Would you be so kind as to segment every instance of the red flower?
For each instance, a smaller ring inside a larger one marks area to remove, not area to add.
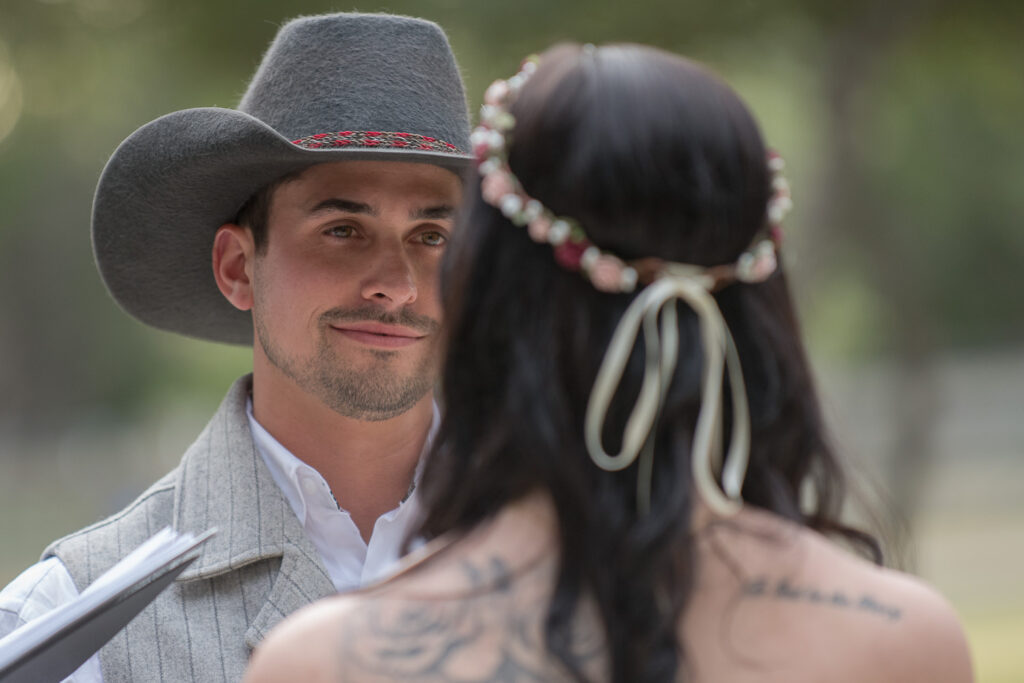
[[[579,269],[581,260],[584,252],[590,246],[587,241],[573,242],[568,240],[554,249],[555,260],[564,268],[575,271]]]

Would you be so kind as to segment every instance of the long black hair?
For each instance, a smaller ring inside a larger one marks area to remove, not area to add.
[[[442,388],[446,411],[420,486],[427,513],[421,532],[428,537],[472,527],[536,489],[550,493],[557,511],[561,549],[558,579],[546,622],[546,647],[572,670],[568,633],[580,598],[594,600],[604,621],[613,681],[671,681],[683,660],[677,628],[693,586],[691,441],[700,400],[701,354],[696,317],[687,307],[679,307],[680,359],[655,432],[654,470],[649,514],[637,514],[636,466],[612,474],[593,465],[583,444],[584,410],[610,336],[633,295],[600,293],[581,276],[559,268],[548,245],[536,244],[470,187],[459,228],[443,266],[442,285],[447,332]],[[626,259],[656,256],[670,261],[708,266],[733,263],[765,226],[771,183],[763,140],[750,113],[733,90],[698,64],[652,48],[624,45],[594,49],[562,44],[549,50],[511,108],[517,122],[511,135],[509,164],[527,191],[558,215],[575,217],[595,244]],[[714,295],[737,344],[747,388],[752,430],[749,471],[742,491],[745,502],[818,530],[861,536],[838,521],[845,489],[840,468],[828,442],[783,272],[761,284],[732,284]],[[644,372],[642,344],[635,348],[607,421],[606,447],[614,453]],[[804,487],[815,494],[801,507]]]

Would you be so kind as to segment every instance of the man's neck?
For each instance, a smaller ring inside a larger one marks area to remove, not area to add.
[[[378,517],[398,506],[408,492],[433,419],[433,395],[427,394],[409,410],[393,418],[375,422],[353,419],[341,415],[273,370],[262,372],[256,369],[253,382],[253,415],[272,436],[295,456],[318,471],[324,478],[341,508],[349,512],[364,539],[368,541]]]

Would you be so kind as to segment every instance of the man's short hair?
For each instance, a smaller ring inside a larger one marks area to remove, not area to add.
[[[253,237],[256,252],[260,254],[265,252],[268,241],[268,221],[270,207],[274,192],[282,185],[299,177],[306,169],[304,168],[282,176],[263,187],[251,196],[239,210],[233,222],[238,225],[249,229]]]

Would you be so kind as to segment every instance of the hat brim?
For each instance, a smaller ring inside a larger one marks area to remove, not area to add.
[[[359,148],[304,149],[292,143],[260,120],[237,110],[201,107],[168,114],[138,129],[117,148],[102,173],[93,205],[92,232],[93,249],[101,276],[115,300],[128,314],[153,327],[207,340],[237,344],[251,344],[253,335],[251,313],[234,308],[218,290],[212,271],[212,244],[217,228],[233,219],[243,204],[257,191],[282,176],[319,163],[356,160],[376,160],[431,163],[462,175],[472,162],[470,155],[403,148]]]

